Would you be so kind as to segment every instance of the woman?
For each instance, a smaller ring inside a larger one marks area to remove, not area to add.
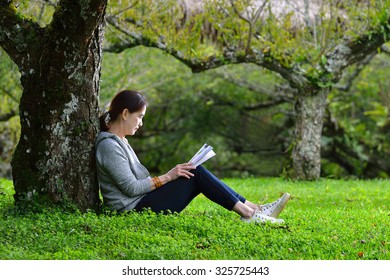
[[[114,97],[108,111],[100,117],[101,130],[96,140],[96,158],[99,183],[104,202],[110,209],[120,212],[132,210],[141,211],[148,208],[157,213],[181,212],[197,195],[201,193],[214,202],[229,210],[233,211],[240,215],[242,221],[260,223],[269,221],[273,223],[283,223],[283,219],[276,219],[291,196],[287,193],[275,202],[263,205],[257,205],[249,201],[234,191],[202,166],[195,167],[189,163],[179,164],[165,174],[151,178],[149,172],[140,162],[125,136],[132,136],[143,124],[143,118],[146,113],[147,103],[145,98],[141,93],[130,90],[123,90]]]

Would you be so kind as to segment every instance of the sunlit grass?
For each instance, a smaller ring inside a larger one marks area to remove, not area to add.
[[[288,182],[278,178],[264,179],[254,179],[229,179],[223,180],[250,200],[259,204],[275,200],[284,192],[291,192],[292,198],[280,216],[286,221],[286,225],[259,225],[242,223],[237,215],[214,204],[202,196],[197,197],[183,213],[163,216],[151,213],[119,215],[88,213],[66,213],[58,209],[52,209],[38,213],[18,213],[12,210],[12,184],[4,180],[0,181],[0,233],[0,259],[249,259],[309,259],[335,260],[340,259],[379,259],[386,260],[390,259],[389,247],[390,239],[390,180],[360,181],[322,180],[315,182]]]

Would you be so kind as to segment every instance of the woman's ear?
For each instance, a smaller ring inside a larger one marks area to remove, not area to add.
[[[129,113],[128,109],[125,108],[122,112],[122,119],[125,120],[127,119]]]

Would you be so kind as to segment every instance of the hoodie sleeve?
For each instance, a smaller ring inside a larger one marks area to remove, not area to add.
[[[133,170],[137,170],[137,166],[131,169],[132,160],[128,158],[129,156],[116,140],[108,138],[99,143],[96,154],[97,158],[97,166],[103,174],[125,194],[131,197],[138,196],[150,192],[151,185],[148,172],[144,168],[139,170],[139,172]]]

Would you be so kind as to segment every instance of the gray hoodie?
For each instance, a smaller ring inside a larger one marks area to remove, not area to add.
[[[100,132],[97,137],[95,145],[96,149],[96,161],[98,178],[104,203],[112,210],[116,210],[119,212],[133,209],[143,196],[147,193],[151,191],[151,186],[150,175],[148,171],[140,162],[130,145],[122,140],[117,135],[107,132]]]

